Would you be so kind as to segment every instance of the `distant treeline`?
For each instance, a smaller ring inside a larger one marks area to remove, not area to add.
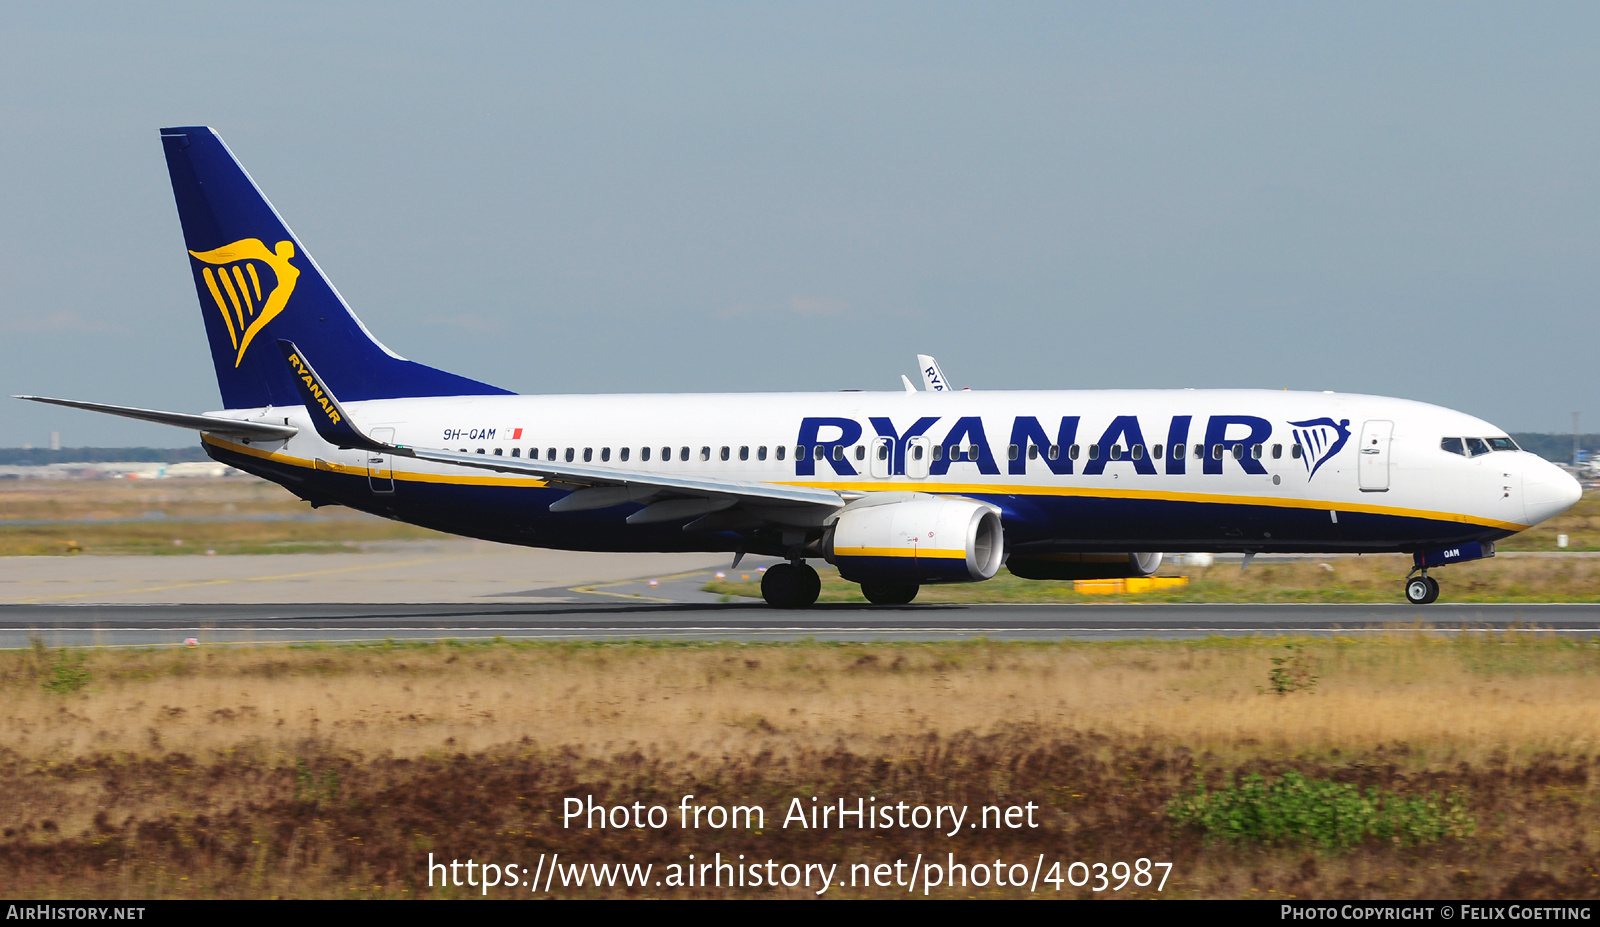
[[[209,460],[199,444],[186,448],[110,448],[92,447],[64,448],[57,450],[34,448],[0,448],[0,465],[36,465],[66,463],[134,462],[176,463]]]
[[[1554,462],[1570,463],[1572,459],[1573,436],[1568,434],[1514,433],[1510,436],[1522,448]],[[1600,448],[1600,434],[1579,434],[1578,439],[1578,446],[1585,451],[1593,451]]]

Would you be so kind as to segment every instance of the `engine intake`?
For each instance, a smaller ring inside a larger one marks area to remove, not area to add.
[[[843,510],[824,540],[824,559],[837,566],[842,577],[853,582],[924,584],[976,582],[993,578],[1005,558],[1001,519],[993,507],[973,500],[917,495],[895,501],[865,499]]]

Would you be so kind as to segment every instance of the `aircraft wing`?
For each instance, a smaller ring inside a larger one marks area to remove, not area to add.
[[[747,502],[771,505],[843,507],[847,500],[837,492],[823,488],[729,481],[621,470],[591,465],[486,455],[385,444],[372,439],[358,427],[302,353],[292,342],[280,340],[279,344],[319,436],[340,447],[364,449],[443,464],[527,475],[572,487],[577,492],[552,504],[551,511],[574,511],[656,499],[662,495],[707,500],[712,504],[682,514],[703,514]],[[629,518],[636,523],[679,517],[669,503],[656,503],[663,507],[642,510]]]
[[[580,489],[611,487],[634,489],[639,497],[661,493],[690,496],[725,496],[745,501],[841,507],[846,503],[839,493],[822,488],[673,476],[571,463],[546,462],[433,449],[396,447],[389,452],[431,462],[528,475]],[[581,508],[577,506],[562,506],[563,500],[552,505],[552,511]],[[612,497],[595,494],[594,501]],[[631,499],[618,497],[615,505]]]
[[[298,434],[299,428],[281,424],[233,419],[221,416],[170,412],[81,401],[26,395],[18,395],[13,398],[115,415],[154,423],[194,429],[213,434],[260,438],[285,439]]]

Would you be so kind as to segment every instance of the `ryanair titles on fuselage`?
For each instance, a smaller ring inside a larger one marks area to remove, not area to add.
[[[1152,433],[1169,451],[1157,459],[1138,415],[1117,415],[1081,456],[1068,451],[1079,442],[1080,416],[1062,416],[1051,434],[1036,416],[1017,416],[1011,420],[1008,444],[1020,451],[1006,460],[1007,474],[1024,475],[1030,461],[1027,447],[1054,448],[1054,453],[1040,453],[1036,459],[1055,474],[1101,475],[1110,463],[1130,464],[1139,475],[1185,474],[1195,462],[1202,474],[1223,474],[1225,460],[1232,457],[1246,474],[1266,475],[1267,471],[1254,447],[1270,443],[1274,426],[1265,418],[1249,415],[1210,415],[1198,428],[1193,415],[1176,415],[1163,422],[1165,430]],[[796,442],[806,452],[795,457],[796,476],[816,476],[818,463],[825,463],[839,476],[860,476],[848,449],[862,442],[865,430],[862,423],[850,417],[803,417]],[[993,453],[983,416],[959,416],[936,444],[956,451],[935,455],[929,466],[929,476],[946,475],[953,463],[974,463],[981,474],[1000,475],[1000,464]],[[1317,418],[1293,423],[1294,456],[1303,461],[1309,475],[1342,450],[1350,436],[1349,419]],[[887,439],[891,451],[890,474],[905,475],[910,441],[926,435],[943,417],[924,416],[900,430],[889,417],[868,416],[877,438]],[[1205,449],[1193,460],[1190,453],[1170,453],[1179,446]]]

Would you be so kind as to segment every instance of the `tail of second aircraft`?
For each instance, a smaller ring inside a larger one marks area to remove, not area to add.
[[[404,359],[384,346],[368,332],[218,135],[209,126],[160,129],[176,202],[224,405],[229,408],[299,405],[300,397],[275,344],[279,339],[295,342],[316,359],[326,377],[345,401],[426,396],[504,394],[508,391]]]

